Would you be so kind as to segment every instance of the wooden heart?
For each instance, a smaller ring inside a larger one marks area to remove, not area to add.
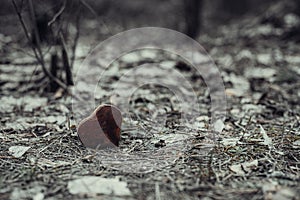
[[[80,139],[84,146],[95,149],[99,149],[115,147],[119,145],[122,117],[120,110],[114,106],[110,105],[100,105],[91,115],[80,122],[77,131]]]

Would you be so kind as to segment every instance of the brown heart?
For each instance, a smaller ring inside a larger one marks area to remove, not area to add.
[[[114,147],[119,146],[122,117],[120,110],[114,106],[110,105],[100,105],[91,115],[80,122],[77,131],[80,139],[84,146],[95,149],[100,149]]]

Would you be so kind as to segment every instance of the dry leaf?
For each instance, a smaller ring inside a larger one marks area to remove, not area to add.
[[[252,161],[246,162],[239,164],[237,164],[229,166],[229,169],[234,172],[238,175],[242,176],[249,172],[252,172],[250,171],[258,166],[258,160],[254,160]]]
[[[269,146],[270,149],[273,145],[272,140],[267,134],[263,127],[260,125],[260,131],[263,136],[264,142],[263,140],[262,144]]]
[[[23,156],[30,148],[31,147],[21,146],[12,146],[9,148],[9,152],[16,158],[19,158]]]
[[[119,196],[130,196],[131,194],[130,190],[128,189],[127,184],[128,183],[120,181],[117,179],[103,178],[95,176],[85,176],[75,180],[69,181],[68,185],[68,189],[71,194],[88,194],[92,195],[99,194],[111,195],[111,194]]]
[[[276,76],[277,71],[275,69],[271,68],[259,68],[255,67],[257,68],[247,68],[244,73],[245,77],[250,78],[260,78],[264,79],[271,80],[271,79],[275,74]]]

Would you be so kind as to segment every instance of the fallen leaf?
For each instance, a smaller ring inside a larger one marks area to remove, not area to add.
[[[19,118],[21,119],[18,119],[12,122],[7,122],[5,125],[5,127],[9,129],[10,128],[16,130],[25,130],[31,127],[32,126],[31,124],[26,122],[25,119]]]
[[[66,117],[64,116],[49,116],[45,117],[41,117],[40,120],[44,122],[53,124],[56,123],[59,125],[62,125],[65,121],[66,123]]]
[[[53,161],[43,158],[38,158],[33,157],[29,158],[30,162],[32,165],[37,164],[40,166],[45,167],[43,166],[50,167],[55,167],[66,166],[71,165],[71,162],[64,161],[58,160]]]
[[[264,108],[266,107],[262,105],[248,104],[244,104],[243,106],[242,104],[242,109],[245,113],[252,114],[262,113]]]
[[[99,194],[111,195],[112,194],[118,196],[130,196],[131,194],[130,190],[128,189],[127,184],[126,182],[120,181],[118,179],[104,178],[99,177],[95,176],[85,176],[78,179],[74,180],[68,182],[68,189],[71,194],[88,194],[92,195]]]
[[[295,72],[296,72],[296,74],[300,75],[300,70],[299,66],[294,66],[290,68],[292,69],[291,70]]]
[[[270,54],[258,54],[257,57],[257,61],[262,64],[268,66],[270,66],[272,63],[272,55]]]
[[[277,182],[271,181],[273,182],[264,183],[262,186],[262,190],[264,197],[264,199],[272,199],[272,195],[273,197],[272,193],[278,190],[279,186]]]
[[[274,200],[291,200],[296,199],[296,195],[297,196],[295,191],[289,188],[281,188],[274,194],[273,199]]]
[[[229,166],[229,169],[234,172],[238,175],[242,176],[246,174],[247,173],[251,172],[251,170],[257,168],[258,164],[258,160],[252,160],[254,161],[250,161],[239,164],[237,164]]]
[[[245,175],[245,173],[242,168],[241,164],[237,164],[229,166],[229,168],[230,170],[238,175],[242,175],[241,176]]]
[[[157,52],[153,51],[155,50],[147,49],[142,50],[140,51],[140,55],[145,59],[155,59],[157,56]]]
[[[46,191],[46,188],[42,186],[34,186],[34,187],[24,190],[23,190],[19,188],[14,188],[14,189],[11,194],[10,197],[11,200],[30,199],[37,200],[43,200],[44,198],[44,193],[42,192]]]
[[[62,97],[64,93],[65,90],[63,88],[60,88],[55,92],[54,97],[56,99],[58,99]]]
[[[251,60],[255,58],[254,57],[251,51],[250,51],[246,49],[245,49],[241,51],[236,55],[235,59],[239,61],[243,59],[247,59]]]
[[[243,169],[247,172],[249,172],[253,169],[257,168],[258,164],[258,160],[253,160],[253,161],[242,163],[242,165]]]
[[[269,146],[270,149],[273,145],[272,140],[267,134],[263,127],[260,125],[260,131],[263,136],[264,142],[263,140],[262,144]]]
[[[276,73],[277,71],[275,69],[271,68],[248,68],[246,69],[244,74],[246,78],[260,78],[264,79],[271,80]]]
[[[236,146],[236,145],[239,140],[239,138],[225,138],[220,142],[225,146]]]
[[[157,135],[157,137],[150,142],[154,144],[160,141],[165,141],[166,144],[172,144],[182,141],[186,140],[190,137],[188,135],[182,134],[169,134],[165,135]]]
[[[20,99],[21,103],[25,105],[24,107],[24,111],[31,112],[35,109],[42,107],[46,105],[48,100],[46,99],[48,98],[42,97],[36,97],[24,96],[24,97]]]
[[[129,53],[125,55],[121,58],[122,60],[123,61],[127,63],[134,63],[138,61],[139,61],[140,58],[137,52],[133,52]]]
[[[224,124],[222,120],[220,119],[218,119],[214,124],[214,131],[219,132],[217,133],[221,133],[224,128],[225,125]]]
[[[226,83],[227,81],[232,83],[233,87],[231,88],[226,89],[226,93],[230,95],[238,96],[239,97],[243,96],[248,92],[250,88],[250,84],[249,81],[245,78],[241,76],[238,76],[232,73],[225,79]]]
[[[30,148],[31,147],[21,146],[12,146],[9,148],[9,152],[16,158],[19,158],[23,156]]]
[[[286,61],[292,64],[298,65],[300,62],[300,57],[297,55],[289,55],[291,56],[287,56],[285,57]]]
[[[176,64],[176,62],[174,61],[163,61],[159,64],[165,68],[163,69],[172,69]]]
[[[297,149],[300,148],[300,139],[293,142],[293,148]]]
[[[288,200],[297,199],[296,196],[297,196],[296,192],[292,189],[291,188],[283,187],[278,184],[278,182],[272,182],[268,183],[264,183],[262,189],[264,195],[264,199],[281,200]]]

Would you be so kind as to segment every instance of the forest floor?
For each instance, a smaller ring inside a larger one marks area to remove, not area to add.
[[[247,18],[220,28],[214,36],[202,35],[199,40],[219,68],[226,88],[227,102],[227,114],[222,134],[215,147],[207,154],[202,152],[206,129],[209,123],[209,99],[205,86],[189,65],[180,62],[174,57],[157,52],[147,52],[157,63],[164,62],[180,71],[189,80],[197,94],[201,113],[192,127],[181,127],[178,121],[179,109],[169,100],[172,95],[167,89],[156,86],[145,86],[138,89],[132,98],[131,108],[137,116],[135,125],[146,127],[148,131],[132,128],[125,122],[122,128],[120,149],[125,156],[133,152],[155,152],[166,147],[170,141],[180,139],[183,132],[190,132],[194,137],[188,141],[187,147],[178,152],[172,161],[167,160],[165,165],[160,165],[163,160],[159,155],[149,155],[149,162],[138,158],[132,161],[120,158],[120,162],[111,164],[105,159],[115,156],[114,152],[107,151],[105,155],[100,155],[82,145],[72,124],[72,96],[46,93],[44,82],[34,82],[43,75],[33,57],[29,56],[7,37],[1,35],[2,49],[8,49],[1,58],[0,77],[0,110],[1,116],[0,129],[0,199],[163,199],[300,199],[300,49],[300,45],[296,41],[283,39],[285,29],[276,28],[270,23],[261,23],[258,18]],[[162,108],[168,117],[164,126],[158,130],[147,116]],[[109,99],[109,85],[117,78],[115,73],[104,82],[105,92],[94,98],[100,103],[107,103]],[[141,59],[139,54],[122,58],[116,65],[120,68],[128,68]],[[85,58],[89,44],[84,41],[91,41],[89,35],[80,40],[79,58]],[[143,165],[147,165],[147,170],[139,170]]]

